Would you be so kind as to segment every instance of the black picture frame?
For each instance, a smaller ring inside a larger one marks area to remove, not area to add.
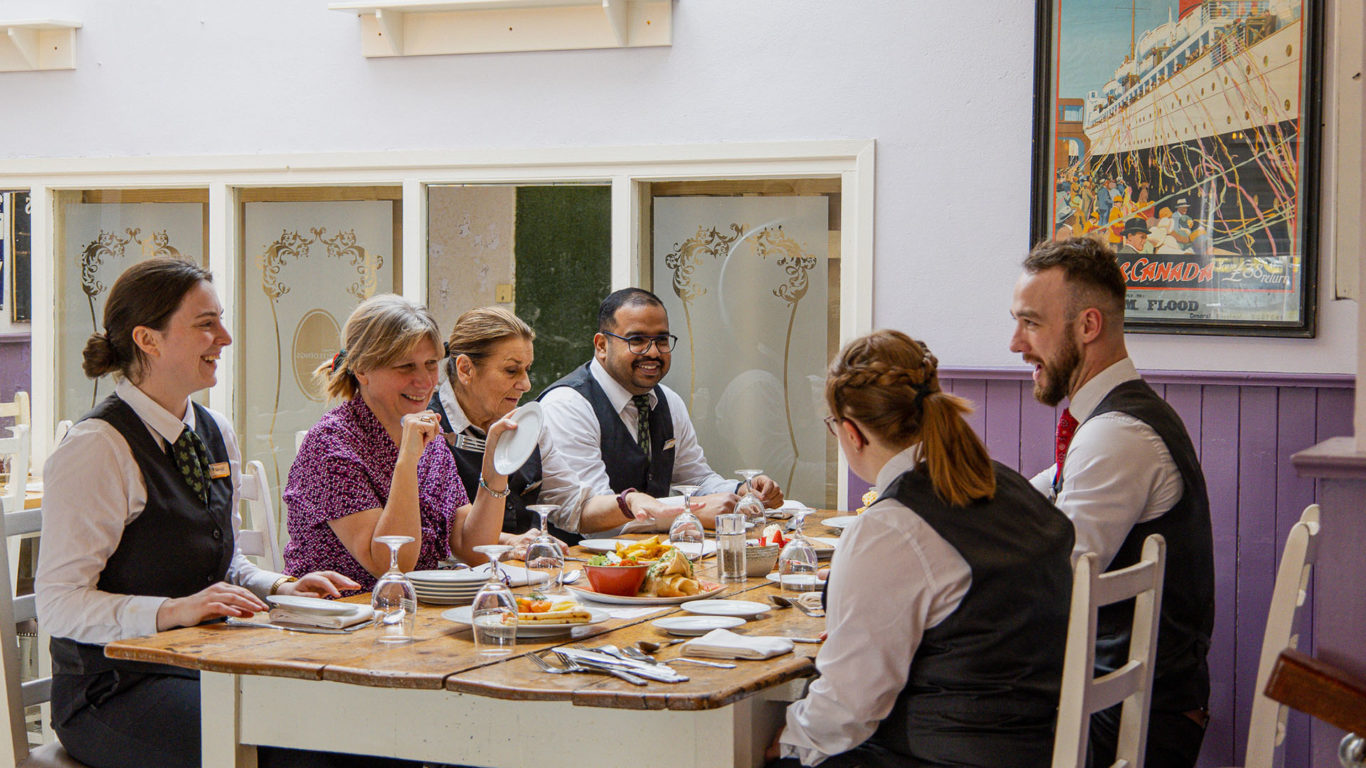
[[[1310,337],[1316,334],[1319,163],[1323,8],[1316,0],[1277,2],[1266,0],[1037,0],[1031,243],[1054,237],[1092,236],[1114,246],[1129,285],[1126,330],[1153,333]]]

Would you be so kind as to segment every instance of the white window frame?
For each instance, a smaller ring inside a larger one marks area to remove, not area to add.
[[[427,186],[449,184],[528,184],[590,182],[611,184],[611,284],[614,289],[639,284],[642,249],[641,185],[654,182],[824,177],[841,179],[841,216],[840,345],[871,330],[875,143],[871,140],[665,146],[343,153],[127,158],[20,159],[8,161],[0,176],[0,189],[29,189],[32,203],[32,384],[35,457],[47,456],[56,422],[55,381],[56,302],[37,301],[37,297],[56,296],[53,194],[63,190],[110,189],[204,188],[209,190],[209,263],[234,330],[240,329],[240,318],[232,317],[238,305],[238,189],[256,187],[395,185],[403,188],[402,294],[426,302]],[[235,422],[236,353],[221,359],[218,383],[210,391],[209,404]],[[839,504],[847,500],[847,464],[839,457]]]

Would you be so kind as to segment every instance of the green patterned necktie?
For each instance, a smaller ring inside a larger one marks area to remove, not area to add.
[[[186,427],[172,445],[172,454],[176,465],[189,488],[197,494],[203,503],[207,505],[209,496],[208,476],[209,472],[209,464],[206,447],[201,438],[191,429]]]
[[[632,402],[637,410],[637,419],[638,441],[641,448],[648,458],[650,454],[650,427],[649,423],[650,409],[648,394],[632,396]]]

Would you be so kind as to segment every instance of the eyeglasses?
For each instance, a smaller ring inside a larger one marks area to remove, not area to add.
[[[673,334],[666,334],[658,336],[646,336],[642,335],[622,336],[610,332],[602,331],[603,335],[609,336],[626,342],[629,351],[636,355],[646,355],[652,346],[661,354],[668,354],[677,341],[677,336]]]
[[[845,420],[844,418],[835,416],[826,416],[823,420],[828,430],[832,436],[838,437],[836,426]]]

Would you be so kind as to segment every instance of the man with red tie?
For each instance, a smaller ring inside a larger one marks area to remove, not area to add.
[[[1056,463],[1033,478],[1033,484],[1071,518],[1077,531],[1073,562],[1087,551],[1096,552],[1104,569],[1117,570],[1137,562],[1145,538],[1156,532],[1167,541],[1166,585],[1161,610],[1147,746],[1148,768],[1190,768],[1196,762],[1208,717],[1209,674],[1206,659],[1214,618],[1212,536],[1206,487],[1194,447],[1177,413],[1140,378],[1126,351],[1123,330],[1126,285],[1114,254],[1108,247],[1087,237],[1040,243],[1028,256],[1014,290],[1011,312],[1017,324],[1009,347],[1033,367],[1034,397],[1047,406],[1069,401],[1059,424]],[[1117,669],[1126,660],[1132,607],[1123,603],[1100,610],[1096,656],[1097,674]],[[1120,708],[1116,707],[1093,716],[1090,737],[1093,766],[1113,763]]]

